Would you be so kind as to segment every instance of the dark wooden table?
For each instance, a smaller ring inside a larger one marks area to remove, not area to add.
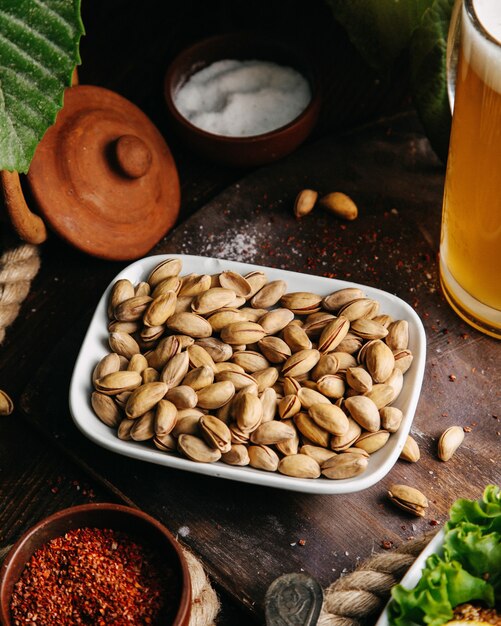
[[[0,547],[13,541],[36,520],[60,508],[87,501],[123,501],[151,512],[177,534],[183,527],[181,541],[199,554],[223,598],[222,625],[262,622],[263,593],[274,578],[286,571],[308,570],[325,586],[390,540],[396,546],[442,522],[452,501],[458,496],[477,497],[486,483],[500,483],[501,397],[501,344],[470,329],[450,311],[440,292],[436,265],[444,168],[432,153],[413,112],[406,113],[405,71],[395,73],[392,81],[377,85],[341,30],[329,23],[324,4],[296,3],[284,18],[278,2],[262,3],[245,22],[242,8],[230,10],[225,2],[209,9],[200,3],[186,2],[168,17],[159,2],[147,7],[149,16],[137,20],[136,3],[110,2],[84,7],[88,35],[82,46],[82,81],[110,86],[142,106],[165,133],[180,168],[183,204],[179,226],[154,249],[154,253],[190,253],[244,261],[366,283],[395,293],[413,305],[426,326],[428,355],[424,384],[412,431],[422,450],[421,462],[412,465],[399,461],[381,484],[359,494],[343,496],[312,496],[262,488],[162,468],[111,454],[86,440],[72,424],[67,407],[67,393],[72,367],[87,325],[104,287],[124,265],[88,258],[52,238],[42,250],[42,267],[22,310],[0,350],[0,387],[12,394],[18,410],[0,421]],[[328,83],[325,112],[314,138],[287,160],[253,172],[234,171],[206,162],[185,151],[168,130],[161,95],[161,76],[168,60],[188,42],[211,33],[263,22],[292,36],[302,32],[304,43],[316,48],[327,66],[330,59],[343,60],[325,74],[337,78]],[[319,211],[297,222],[291,212],[294,195],[306,185],[324,192],[341,189],[355,198],[360,208],[359,220],[347,224]],[[387,505],[385,490],[393,482],[409,482],[430,497],[429,517],[417,521]],[[456,423],[470,431],[454,459],[445,465],[436,459],[436,439],[445,428]],[[384,114],[385,120],[351,130]],[[234,246],[237,234],[244,245]]]

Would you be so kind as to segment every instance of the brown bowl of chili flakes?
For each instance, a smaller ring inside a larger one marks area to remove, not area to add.
[[[44,626],[73,626],[79,624],[126,626],[188,626],[191,604],[191,585],[188,567],[180,546],[166,528],[152,517],[136,509],[114,504],[94,503],[62,510],[43,520],[27,531],[11,549],[0,570],[0,622],[5,626],[40,624]]]

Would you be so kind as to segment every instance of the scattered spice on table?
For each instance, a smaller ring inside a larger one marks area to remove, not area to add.
[[[14,587],[10,608],[14,625],[72,626],[81,625],[105,626],[111,624],[115,626],[135,626],[154,625],[162,617],[171,612],[175,585],[173,572],[159,570],[155,564],[153,554],[144,547],[136,543],[125,533],[109,529],[82,528],[71,531],[48,542],[34,553]]]

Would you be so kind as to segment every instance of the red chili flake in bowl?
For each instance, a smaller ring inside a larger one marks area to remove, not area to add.
[[[107,626],[142,626],[154,624],[159,617],[172,609],[172,592],[175,587],[173,572],[161,572],[155,565],[153,555],[144,547],[136,543],[125,533],[109,529],[82,528],[71,531],[50,541],[35,552],[27,563],[19,581],[15,584],[10,606],[13,625],[73,626],[80,625]]]

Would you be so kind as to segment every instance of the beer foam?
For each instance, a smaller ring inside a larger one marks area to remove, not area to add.
[[[496,92],[501,93],[501,0],[473,0],[474,10],[478,20],[484,28],[496,41],[500,42],[499,45],[487,39],[478,31],[468,15],[464,3],[462,11],[462,42],[463,54],[470,65],[482,80]]]

